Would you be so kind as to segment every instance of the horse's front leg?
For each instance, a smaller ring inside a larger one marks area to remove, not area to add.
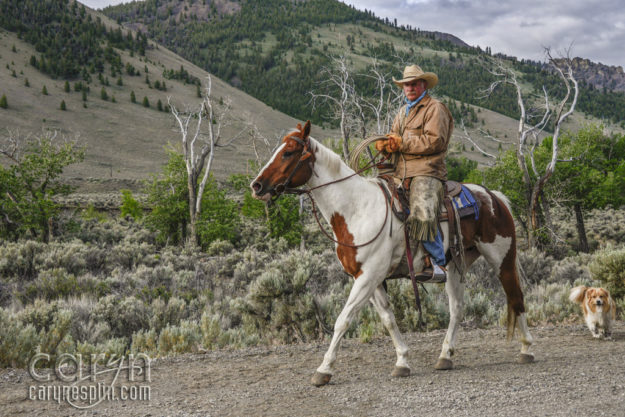
[[[355,281],[350,293],[346,304],[336,320],[333,336],[329,347],[325,355],[322,363],[318,368],[312,379],[313,386],[321,386],[327,384],[330,380],[333,373],[333,365],[336,359],[336,354],[341,340],[352,321],[366,302],[372,295],[376,288],[379,284],[372,275],[363,272]]]
[[[435,369],[440,370],[452,369],[453,365],[451,358],[455,351],[457,332],[459,323],[462,320],[463,308],[464,284],[460,282],[460,274],[454,265],[449,270],[447,280],[445,284],[445,288],[448,296],[449,303],[450,319],[447,332],[444,340],[439,358],[435,365]]]
[[[411,371],[407,359],[408,346],[404,343],[401,333],[398,328],[395,317],[388,299],[388,295],[381,284],[376,289],[370,300],[378,313],[382,322],[389,333],[395,346],[397,357],[395,368],[392,373],[392,377],[405,377],[409,376]]]

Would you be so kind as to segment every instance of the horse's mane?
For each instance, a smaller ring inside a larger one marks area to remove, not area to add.
[[[315,139],[311,137],[308,137],[313,145],[314,143],[314,152],[316,160],[320,163],[327,167],[331,174],[337,174],[341,171],[341,166],[345,166],[348,170],[352,170],[342,160],[339,155],[338,155],[330,149],[325,146]]]

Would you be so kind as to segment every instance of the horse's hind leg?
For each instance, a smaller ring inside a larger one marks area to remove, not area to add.
[[[519,359],[519,363],[530,363],[534,361],[534,355],[530,352],[530,348],[533,342],[533,338],[529,332],[525,313],[521,313],[517,318],[517,326],[521,335],[520,340],[522,344]]]
[[[462,319],[463,309],[464,284],[460,280],[460,275],[455,266],[450,266],[447,279],[445,286],[449,301],[450,320],[439,358],[435,366],[436,370],[445,370],[450,369],[454,366],[451,357],[455,351],[457,332],[459,323]]]
[[[495,241],[491,243],[482,243],[478,245],[478,248],[492,267],[497,271],[507,299],[508,309],[508,339],[512,338],[515,326],[521,333],[520,340],[522,345],[519,360],[522,363],[533,363],[534,357],[530,350],[533,340],[532,336],[530,335],[525,314],[524,298],[520,284],[517,261],[515,242],[513,238],[504,238],[500,236],[496,236]]]
[[[410,368],[407,361],[407,357],[408,347],[404,342],[401,334],[398,328],[395,317],[389,302],[387,294],[382,285],[379,285],[370,300],[378,313],[385,327],[388,331],[391,337],[395,347],[397,355],[397,362],[391,376],[398,377],[405,377],[410,375]]]

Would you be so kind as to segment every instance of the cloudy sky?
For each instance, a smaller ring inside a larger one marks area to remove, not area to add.
[[[491,47],[492,51],[535,60],[544,60],[544,47],[550,47],[556,54],[572,45],[572,56],[579,56],[609,65],[625,66],[625,8],[619,0],[425,0],[342,0],[348,4],[352,4],[359,9],[373,10],[378,17],[396,18],[399,24],[410,25],[424,30],[439,31],[453,34],[472,46]],[[125,0],[78,0],[91,7],[98,8],[123,2]]]

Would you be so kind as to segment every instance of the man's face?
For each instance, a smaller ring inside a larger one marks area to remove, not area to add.
[[[419,97],[426,89],[426,82],[423,80],[414,80],[409,82],[403,83],[403,90],[405,95],[408,100],[413,101]]]

